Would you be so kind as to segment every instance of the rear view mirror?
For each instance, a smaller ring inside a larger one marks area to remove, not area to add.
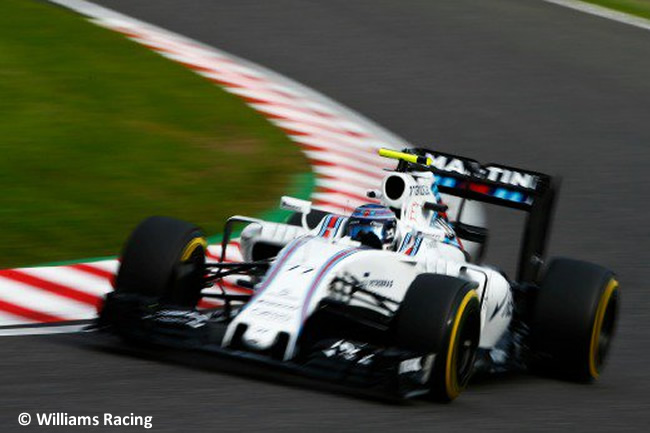
[[[296,212],[303,214],[309,214],[311,210],[312,203],[309,201],[303,200],[288,196],[282,196],[281,201],[280,208],[286,210]]]

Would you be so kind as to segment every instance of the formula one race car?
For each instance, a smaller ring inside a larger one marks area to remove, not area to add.
[[[96,326],[129,341],[258,361],[320,378],[407,397],[426,395],[438,401],[450,401],[462,393],[474,371],[532,370],[561,376],[570,380],[587,381],[598,378],[612,340],[619,298],[618,282],[612,271],[596,265],[562,257],[546,262],[544,255],[557,189],[556,181],[547,175],[494,164],[482,165],[473,160],[423,149],[407,149],[402,152],[382,149],[380,155],[398,160],[396,168],[385,175],[380,190],[368,192],[369,202],[346,216],[315,209],[310,202],[283,196],[282,208],[295,212],[285,224],[238,216],[231,217],[225,225],[220,261],[206,262],[207,239],[195,225],[168,218],[154,216],[141,223],[126,242],[114,290],[106,298]],[[486,228],[462,222],[464,201],[485,202],[527,212],[516,282],[496,268],[480,262],[488,234]],[[243,262],[222,260],[236,224],[245,224],[239,237]],[[459,198],[460,205],[452,222],[440,194]],[[252,290],[246,293],[225,290],[232,280]],[[196,307],[210,298],[217,298],[221,305],[209,309]]]

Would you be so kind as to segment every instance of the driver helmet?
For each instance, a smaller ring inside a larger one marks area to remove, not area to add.
[[[378,249],[389,249],[394,248],[397,219],[394,213],[387,207],[377,204],[366,204],[356,208],[349,219],[347,227],[347,234],[353,240],[358,241],[367,246]]]

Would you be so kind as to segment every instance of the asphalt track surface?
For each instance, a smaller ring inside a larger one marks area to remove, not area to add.
[[[434,144],[441,150],[563,175],[564,181],[550,254],[574,256],[608,265],[619,273],[623,297],[622,316],[610,363],[600,383],[586,386],[527,376],[515,376],[477,382],[452,405],[433,405],[423,402],[395,405],[257,371],[220,362],[210,369],[190,363],[163,362],[105,349],[87,335],[2,338],[0,347],[0,425],[3,431],[29,431],[17,425],[16,418],[21,411],[60,411],[83,416],[102,413],[154,415],[154,431],[304,431],[308,430],[425,431],[626,431],[645,430],[650,420],[650,303],[647,280],[649,226],[650,152],[650,32],[534,0],[374,1],[236,1],[104,0],[99,3],[226,50],[290,76],[365,114],[415,144]],[[519,229],[514,215],[508,212],[490,214],[496,238],[490,259],[507,267]]]

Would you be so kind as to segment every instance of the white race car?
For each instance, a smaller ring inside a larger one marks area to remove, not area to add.
[[[107,296],[96,326],[127,340],[256,360],[354,386],[387,391],[402,397],[424,395],[447,402],[462,393],[474,371],[535,370],[577,380],[592,380],[599,376],[613,336],[618,306],[618,284],[613,272],[596,265],[565,258],[545,262],[544,255],[557,188],[548,175],[493,164],[482,166],[475,161],[423,149],[408,149],[402,152],[381,149],[380,155],[398,160],[397,169],[386,173],[379,191],[368,191],[369,202],[348,215],[331,214],[314,208],[310,202],[283,196],[281,207],[295,212],[286,224],[236,216],[229,219],[224,230],[221,261],[206,262],[207,241],[195,225],[164,217],[151,217],[140,224],[125,245],[113,293]],[[513,281],[498,269],[480,262],[487,239],[487,229],[463,222],[463,208],[471,201],[498,204],[527,212],[517,279]],[[236,224],[246,224],[239,237],[243,263],[222,260]],[[454,221],[450,221],[440,193],[457,198]],[[234,293],[223,288],[238,275],[238,284],[252,289],[250,293]],[[217,298],[221,304],[212,308],[197,308],[202,298]]]

